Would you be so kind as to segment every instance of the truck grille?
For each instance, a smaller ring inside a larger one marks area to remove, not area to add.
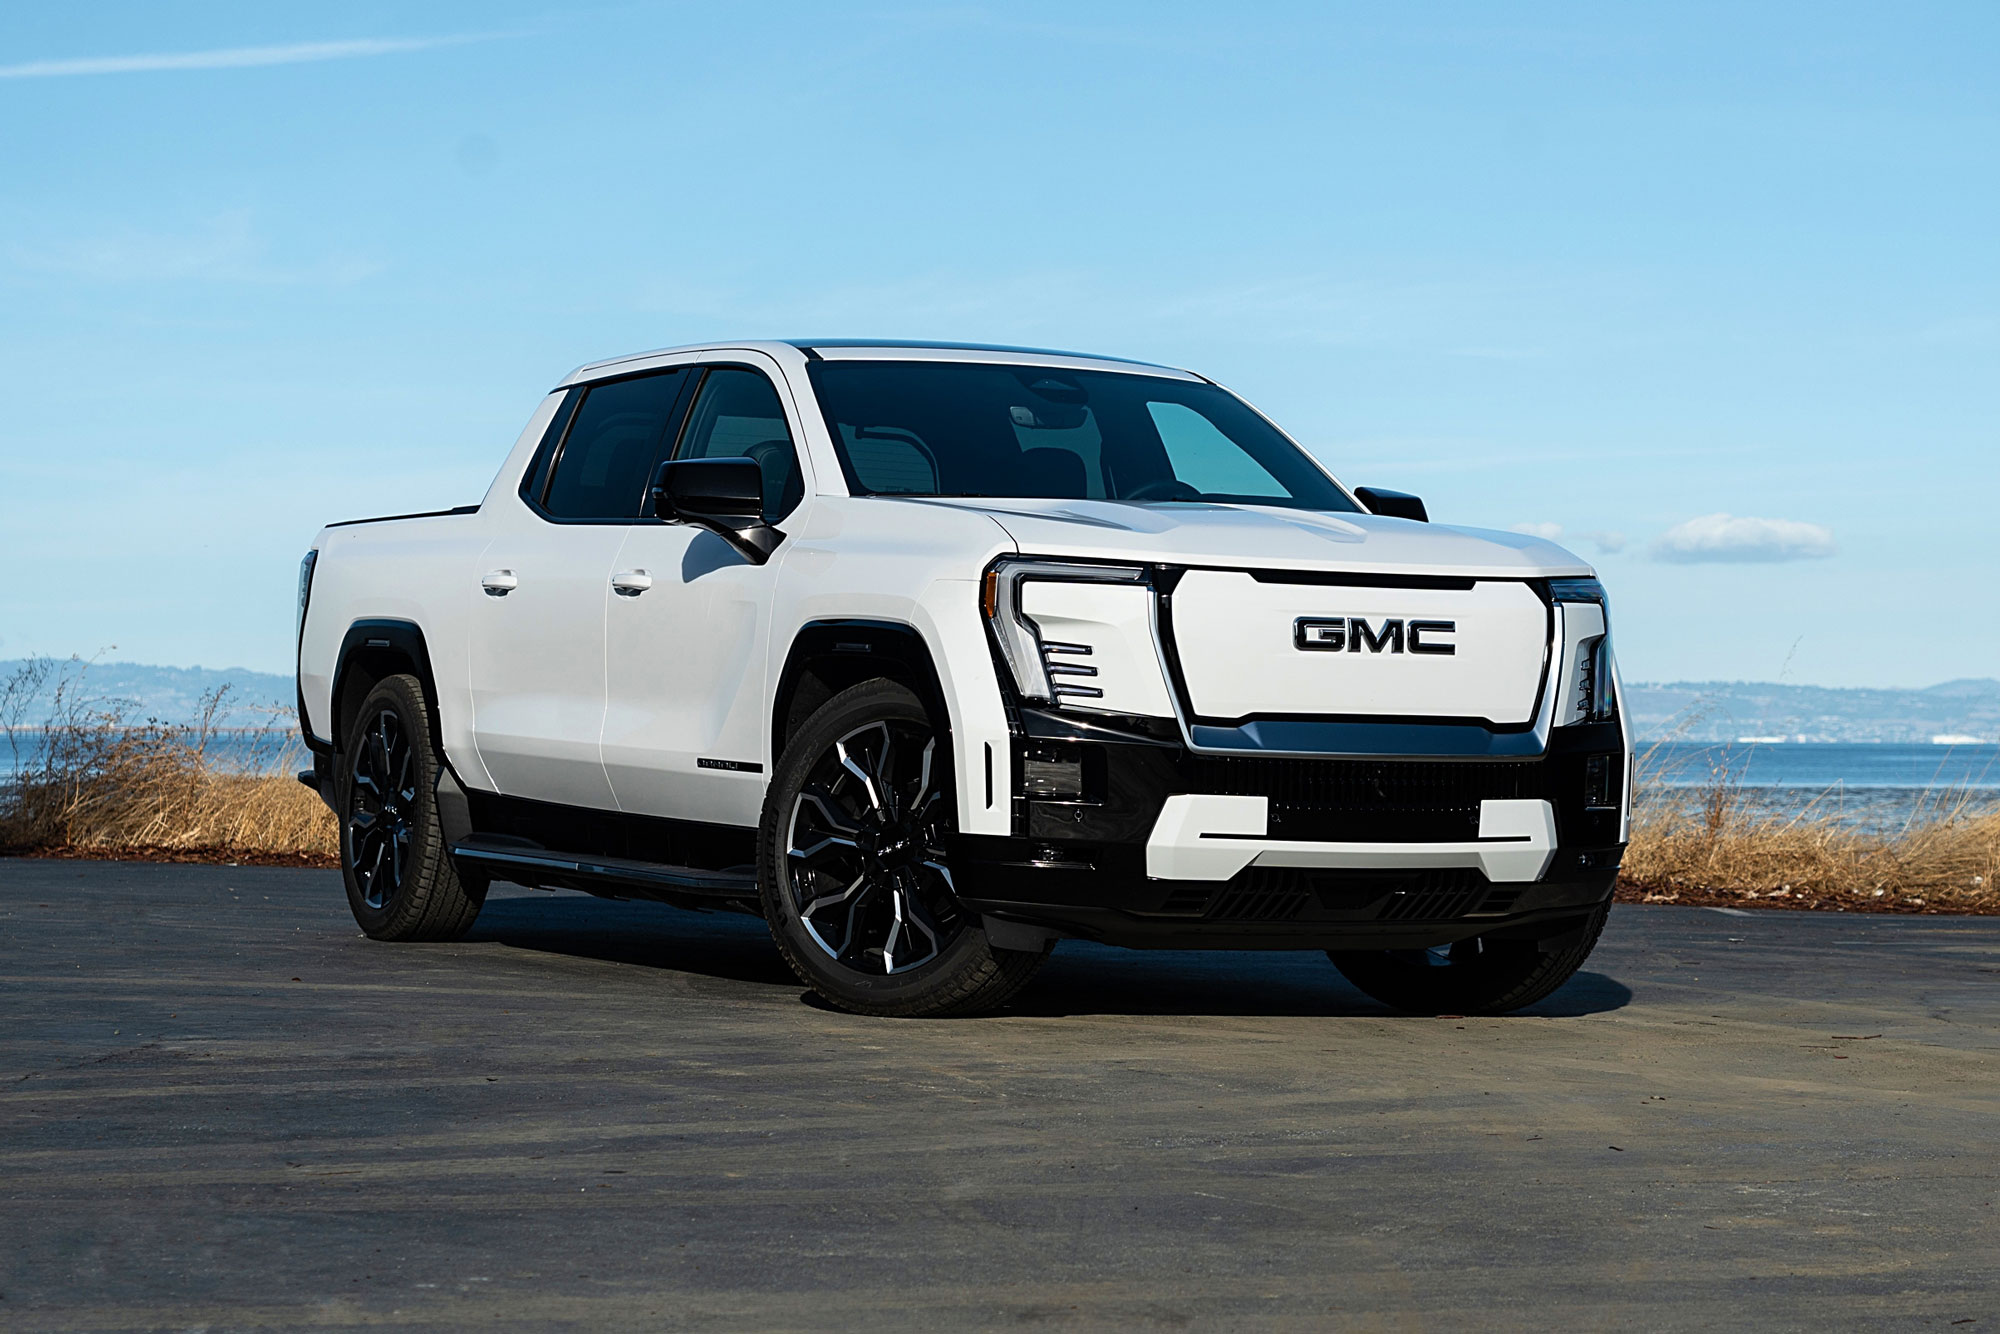
[[[1251,867],[1223,885],[1189,885],[1170,891],[1159,912],[1229,923],[1288,922],[1301,919],[1424,922],[1456,921],[1477,913],[1503,913],[1511,908],[1519,890],[1494,888],[1477,869],[1444,868],[1398,873]]]
[[[1186,777],[1193,792],[1267,797],[1272,837],[1316,841],[1419,842],[1460,841],[1478,837],[1480,801],[1491,799],[1534,799],[1548,796],[1542,761],[1444,762],[1196,757],[1189,759]]]

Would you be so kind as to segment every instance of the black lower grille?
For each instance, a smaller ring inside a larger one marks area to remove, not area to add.
[[[1493,889],[1482,873],[1472,868],[1444,868],[1402,872],[1356,871],[1252,867],[1222,885],[1189,885],[1171,890],[1157,911],[1215,922],[1285,922],[1310,919],[1408,921],[1454,921],[1479,912],[1505,912],[1519,891]]]
[[[1254,795],[1269,798],[1271,837],[1315,841],[1456,841],[1478,837],[1480,801],[1491,799],[1534,799],[1548,796],[1542,761],[1445,762],[1198,757],[1189,759],[1186,777],[1191,791],[1229,795]]]

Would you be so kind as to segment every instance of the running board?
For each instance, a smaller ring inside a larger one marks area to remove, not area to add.
[[[495,878],[536,887],[572,888],[619,897],[655,897],[675,901],[704,898],[730,900],[754,899],[759,890],[753,868],[712,870],[621,858],[549,850],[504,836],[474,835],[453,843],[452,855],[461,862],[476,866]]]

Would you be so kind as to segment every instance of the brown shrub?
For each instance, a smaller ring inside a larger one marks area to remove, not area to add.
[[[1642,789],[1621,879],[1625,897],[1648,901],[1739,901],[1788,906],[1897,911],[2000,912],[2000,812],[1963,790],[1928,793],[1901,829],[1880,832],[1858,829],[1816,802],[1789,816],[1752,812],[1731,773],[1717,769],[1696,791],[1695,813],[1690,817],[1684,802]]]
[[[15,757],[16,770],[0,793],[0,847],[13,851],[141,851],[332,856],[337,832],[331,814],[315,793],[286,776],[233,770],[215,762],[210,752],[224,711],[225,691],[204,698],[200,715],[192,724],[130,723],[129,706],[85,694],[86,664],[56,665],[44,659],[29,663],[0,687],[0,728]],[[256,758],[258,771],[287,765],[304,754],[293,739]],[[21,715],[47,685],[51,701],[44,723],[24,727]]]

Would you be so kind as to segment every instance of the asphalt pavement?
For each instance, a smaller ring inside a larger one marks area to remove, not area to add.
[[[1008,1014],[966,1021],[872,1021],[829,1011],[803,991],[754,919],[500,888],[465,943],[394,947],[361,939],[330,871],[0,860],[0,1330],[247,1329],[317,1325],[526,1329],[1108,1328],[2000,1328],[2000,921],[1620,906],[1584,974],[1528,1014],[1498,1019],[1402,1018],[1359,995],[1317,954],[1132,953],[1068,941]]]

